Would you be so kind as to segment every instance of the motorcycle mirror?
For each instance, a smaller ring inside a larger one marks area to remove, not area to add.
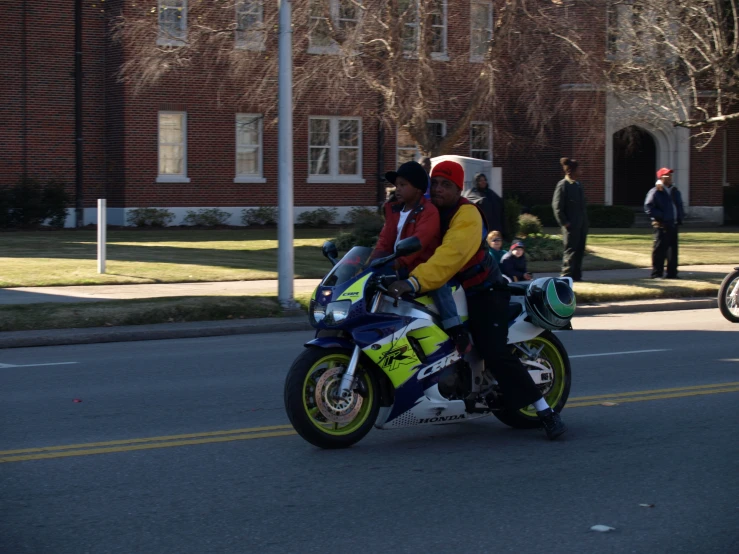
[[[416,236],[412,236],[398,242],[395,251],[395,257],[403,257],[417,252],[421,250],[422,246],[420,240]]]
[[[336,265],[337,262],[338,252],[337,248],[334,243],[330,241],[325,241],[322,247],[322,254],[331,261],[332,265]]]

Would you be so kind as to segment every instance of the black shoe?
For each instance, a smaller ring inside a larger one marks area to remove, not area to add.
[[[470,352],[472,347],[469,334],[463,325],[458,325],[447,330],[447,333],[455,344],[457,352],[462,356]]]
[[[554,440],[565,432],[567,428],[558,413],[553,411],[551,408],[537,412],[537,414],[542,424],[549,439]]]
[[[665,278],[661,275],[651,275],[651,279],[659,280],[663,280]]]
[[[679,279],[681,278],[677,275],[668,275],[664,278],[669,279]]]

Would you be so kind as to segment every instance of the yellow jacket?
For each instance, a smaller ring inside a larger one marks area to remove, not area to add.
[[[466,265],[480,248],[483,226],[482,219],[477,208],[471,204],[462,204],[452,218],[440,245],[429,260],[419,265],[411,272],[409,280],[417,292],[434,290],[444,285]]]

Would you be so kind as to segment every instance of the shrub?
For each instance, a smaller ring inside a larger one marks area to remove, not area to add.
[[[540,233],[530,234],[524,241],[527,261],[550,261],[559,260],[562,258],[564,250],[562,239],[558,237]]]
[[[133,225],[137,227],[164,227],[168,225],[175,219],[175,215],[170,211],[165,209],[151,208],[137,208],[128,212],[126,217],[128,225]]]
[[[540,204],[536,205],[532,205],[528,212],[539,218],[543,227],[557,227],[559,226],[556,220],[551,204]]]
[[[377,210],[366,207],[355,207],[350,210],[347,216],[347,221],[351,224],[355,224],[359,220],[364,218],[377,216],[378,214]]]
[[[505,198],[504,203],[505,233],[504,238],[509,241],[513,239],[518,234],[518,219],[521,213],[521,206],[519,202],[512,198]]]
[[[301,213],[297,218],[298,223],[310,227],[322,227],[333,223],[338,215],[338,210],[335,208],[318,208],[318,209]]]
[[[353,227],[347,232],[342,233],[335,239],[335,244],[340,251],[345,252],[355,246],[364,246],[371,247],[375,245],[379,237],[379,234],[384,224],[384,218],[380,215],[376,213],[370,213],[356,218]]]
[[[183,221],[184,226],[185,225],[212,227],[225,224],[229,220],[230,216],[229,213],[218,208],[204,208],[197,211],[197,213],[189,209],[186,216]]]
[[[517,233],[523,237],[531,235],[540,234],[542,230],[542,224],[538,217],[531,214],[524,213],[519,216],[518,220],[519,228]]]
[[[635,212],[631,207],[623,206],[587,205],[587,211],[590,228],[628,228],[633,225],[635,218]]]
[[[276,224],[278,220],[278,207],[262,207],[254,209],[242,210],[241,222],[245,225],[265,225]]]
[[[26,177],[20,179],[17,184],[2,190],[0,197],[0,226],[4,227],[21,226],[39,226],[49,219],[49,224],[55,227],[63,226],[67,216],[68,207],[71,199],[62,182],[50,180],[44,185],[38,180]]]

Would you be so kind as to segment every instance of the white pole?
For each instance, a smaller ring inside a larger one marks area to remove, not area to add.
[[[106,199],[98,199],[97,230],[97,249],[98,273],[104,274],[106,270],[106,248],[107,212]]]
[[[283,308],[292,309],[296,307],[293,296],[294,263],[293,244],[294,235],[293,212],[293,143],[292,100],[292,53],[291,0],[278,0],[279,12],[279,39],[278,108],[278,153],[279,171],[278,206],[279,210],[278,227],[278,300]]]

